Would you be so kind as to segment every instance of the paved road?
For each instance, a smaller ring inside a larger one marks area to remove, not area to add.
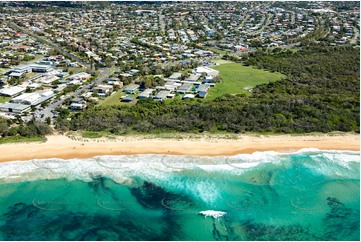
[[[357,38],[360,36],[359,30],[354,26],[353,27],[353,35],[351,40],[350,41],[351,44],[359,44],[361,43],[357,42]]]
[[[270,25],[274,15],[272,13],[268,13],[263,25],[262,24],[261,28],[250,33],[248,34],[251,36],[253,36],[261,34],[265,27],[269,25]]]
[[[12,28],[18,31],[24,32],[25,33],[32,37],[36,40],[43,43],[48,45],[53,48],[59,52],[63,55],[67,57],[69,57],[76,60],[77,62],[86,67],[89,69],[91,69],[91,67],[90,63],[71,53],[67,51],[50,41],[42,38],[38,36],[31,31],[25,29],[12,22],[8,21],[5,21],[6,24]]]
[[[164,15],[161,13],[163,13],[163,9],[160,9],[158,17],[159,17],[159,24],[163,33],[165,33],[165,28]]]
[[[245,23],[250,17],[251,16],[247,13],[245,17],[242,21],[237,27],[237,29],[243,29]]]
[[[290,10],[291,16],[291,23],[292,25],[295,24],[295,12],[291,11]]]

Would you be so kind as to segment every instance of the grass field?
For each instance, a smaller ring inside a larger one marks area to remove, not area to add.
[[[4,103],[12,99],[11,97],[0,96],[0,103]]]
[[[100,106],[104,106],[121,105],[127,105],[136,103],[137,99],[135,99],[136,97],[136,95],[128,94],[125,93],[121,90],[118,91],[114,93],[110,96],[107,97],[98,104]],[[129,96],[133,97],[133,101],[129,103],[125,102],[121,102],[121,97],[123,96]]]
[[[279,80],[285,76],[279,73],[273,73],[251,67],[247,67],[237,63],[228,63],[222,64],[212,67],[220,72],[222,80],[221,83],[216,84],[216,86],[211,88],[207,97],[207,99],[213,99],[220,96],[227,94],[244,94],[248,95],[251,93],[248,91],[257,85],[272,82]]]

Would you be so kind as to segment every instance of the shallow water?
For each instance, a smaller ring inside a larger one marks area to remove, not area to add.
[[[229,157],[202,157],[147,155],[123,156],[104,156],[91,159],[79,159],[65,160],[55,159],[0,163],[0,240],[7,240],[360,240],[360,180],[360,154],[353,152],[304,150],[289,154],[281,154],[274,152],[257,152],[250,155],[240,155]],[[215,217],[197,214],[202,211]]]

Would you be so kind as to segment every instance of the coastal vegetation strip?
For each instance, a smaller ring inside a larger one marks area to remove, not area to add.
[[[0,144],[13,143],[20,143],[37,142],[45,142],[47,139],[45,137],[35,136],[30,137],[26,137],[19,135],[15,135],[17,136],[6,137],[0,138]]]
[[[249,96],[226,94],[213,99],[201,101],[197,99],[181,102],[175,98],[170,102],[157,102],[147,99],[138,100],[137,105],[92,106],[82,112],[78,112],[71,115],[68,109],[60,109],[55,124],[55,129],[62,132],[80,130],[95,132],[108,132],[114,135],[141,133],[172,133],[177,132],[200,133],[206,132],[215,133],[219,132],[238,133],[254,132],[259,133],[301,133],[320,132],[327,133],[332,131],[359,132],[360,106],[359,94],[360,85],[359,53],[359,48],[314,46],[305,48],[297,52],[287,51],[273,52],[259,51],[249,55],[244,64],[255,66],[263,70],[254,69],[251,67],[239,66],[254,71],[268,70],[267,74],[281,73],[285,75],[281,80],[265,84],[257,85]],[[13,120],[6,120],[0,117],[0,133],[2,137],[10,137],[18,134],[25,137],[40,136],[48,134],[50,130],[45,123],[32,121],[25,123],[18,118]]]
[[[309,47],[295,53],[291,52],[269,53],[260,51],[250,56],[246,63],[270,71],[265,73],[280,72],[287,76],[282,80],[254,87],[250,96],[240,96],[224,95],[205,102],[198,101],[161,103],[146,99],[138,101],[136,105],[130,106],[112,106],[91,108],[73,118],[71,121],[64,121],[64,117],[60,116],[61,122],[58,128],[64,130],[108,131],[114,134],[125,134],[135,132],[150,132],[154,133],[167,132],[228,132],[232,133],[255,132],[288,133],[328,132],[335,131],[359,131],[359,91],[360,87],[359,78],[359,55],[355,55],[355,49],[351,47]],[[248,67],[253,71],[258,70]]]

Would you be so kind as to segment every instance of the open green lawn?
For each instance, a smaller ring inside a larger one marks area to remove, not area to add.
[[[250,95],[249,89],[251,89],[257,85],[272,82],[279,80],[285,76],[279,73],[273,73],[251,67],[246,67],[241,64],[237,63],[227,63],[225,64],[221,64],[212,68],[220,71],[222,80],[221,83],[217,83],[216,86],[211,88],[207,97],[207,99],[213,99],[220,96],[227,94],[243,94]]]
[[[100,101],[99,106],[105,106],[120,105],[124,105],[135,104],[137,100],[136,97],[136,95],[132,94],[127,94],[125,93],[121,90],[118,91],[114,93],[110,96],[106,97],[105,99]],[[129,103],[125,102],[121,102],[121,97],[123,96],[129,96],[133,97],[133,101]]]
[[[0,103],[4,103],[12,99],[11,98],[11,97],[0,96]]]

